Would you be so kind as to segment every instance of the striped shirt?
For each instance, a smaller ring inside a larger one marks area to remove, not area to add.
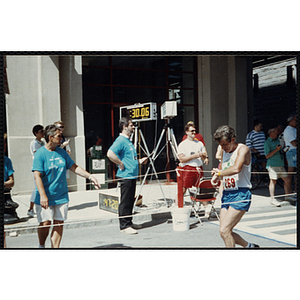
[[[264,144],[266,140],[265,135],[263,131],[257,132],[254,130],[249,133],[248,134],[246,138],[246,147],[247,145],[250,149],[254,148],[258,151],[260,155],[265,155],[264,146]]]

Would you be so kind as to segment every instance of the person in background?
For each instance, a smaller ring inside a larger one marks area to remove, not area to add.
[[[126,117],[122,117],[119,121],[120,134],[108,150],[107,157],[118,166],[117,177],[121,180],[119,181],[121,188],[121,194],[119,206],[119,225],[121,233],[130,234],[136,234],[138,233],[136,229],[141,229],[142,225],[132,223],[132,215],[135,198],[136,182],[139,170],[138,164],[145,164],[147,161],[147,157],[138,159],[136,151],[133,144],[130,140],[130,136],[134,133],[134,126],[132,120]]]
[[[264,144],[266,139],[265,134],[262,129],[263,129],[263,125],[262,124],[259,120],[255,120],[254,123],[254,129],[246,135],[246,146],[248,146],[251,152],[251,154],[255,155],[258,162],[261,166],[263,172],[266,172],[266,159],[264,149]],[[267,175],[263,174],[262,177],[263,184],[266,186],[267,184]]]
[[[281,150],[284,151],[285,144],[283,135],[284,129],[284,127],[280,124],[277,125],[278,134],[278,138],[281,146]]]
[[[16,209],[19,205],[12,200],[10,196],[10,190],[14,185],[14,174],[13,176],[14,171],[11,159],[4,155],[4,196],[5,206],[8,205]],[[4,153],[6,152],[7,142],[7,136],[5,133],[4,138]],[[5,231],[4,233],[4,248],[6,248]]]
[[[95,177],[74,163],[66,151],[60,148],[62,135],[60,129],[59,130],[55,124],[46,126],[45,131],[45,135],[46,145],[37,150],[34,156],[32,171],[34,173],[37,189],[35,197],[36,212],[39,225],[38,232],[39,244],[39,248],[45,248],[45,243],[49,233],[50,226],[53,219],[53,227],[51,235],[51,248],[58,248],[62,239],[63,229],[63,224],[67,217],[69,201],[68,188],[66,177],[66,170],[69,169],[76,174],[89,180],[94,184],[96,189],[100,189],[100,185]]]
[[[284,180],[284,188],[287,195],[287,174],[284,168],[284,158],[282,150],[282,147],[278,138],[278,128],[271,128],[268,132],[269,136],[264,145],[264,148],[267,160],[267,169],[269,173],[270,182],[269,186],[269,190],[271,199],[271,204],[275,206],[279,207],[284,203],[275,199],[275,186],[278,179],[281,178]]]
[[[65,128],[65,124],[61,121],[58,121],[53,124],[55,125],[60,129],[62,138],[60,147],[66,151],[70,156],[71,153],[71,149],[69,144],[70,140],[65,138],[63,134]],[[66,177],[69,178],[70,178],[70,174],[68,169],[66,172]]]
[[[203,177],[203,163],[208,164],[208,157],[206,149],[202,142],[195,139],[196,131],[195,125],[189,123],[185,126],[184,131],[187,137],[187,138],[178,145],[178,154],[180,165],[183,169],[182,175],[183,189],[183,195],[185,195],[187,189],[197,185]],[[211,205],[204,201],[202,203],[205,209],[205,217],[208,218],[210,214],[211,209]]]
[[[63,149],[70,155],[71,151],[70,145],[69,144],[70,140],[68,138],[68,140],[64,137],[63,133],[65,128],[65,124],[61,121],[58,121],[54,123],[54,125],[58,126],[56,127],[60,129],[62,134],[61,133],[62,138],[60,147]]]
[[[32,134],[33,133],[35,137],[30,144],[30,150],[32,157],[32,159],[34,159],[34,155],[37,150],[45,145],[45,144],[44,140],[42,140],[44,137],[44,129],[42,125],[35,125],[32,130]],[[30,201],[30,205],[27,215],[31,217],[35,217],[36,216],[34,212],[34,200],[36,189],[36,184],[34,189],[31,195]],[[35,185],[35,181],[34,179],[34,183]]]
[[[196,132],[194,139],[202,142],[205,147],[205,143],[202,135],[201,134]],[[189,121],[186,125],[194,125],[194,122],[193,121]],[[182,139],[183,142],[186,138],[187,140],[187,135],[185,134]]]
[[[251,152],[255,154],[256,155],[258,159],[265,159],[264,144],[266,139],[265,136],[264,132],[262,131],[263,127],[262,123],[258,120],[257,119],[254,123],[254,129],[250,132],[247,134],[246,141],[246,146],[248,146]]]
[[[296,172],[297,168],[297,128],[296,130],[297,122],[297,116],[293,114],[287,118],[288,126],[285,128],[283,136],[284,136],[285,146],[289,149],[286,153],[286,158],[288,162],[288,185],[287,183],[288,189],[288,194],[293,193],[292,183],[293,179],[293,174],[290,173],[292,172]],[[295,176],[295,192],[297,193],[297,176]],[[297,200],[297,194],[291,195],[290,199]]]

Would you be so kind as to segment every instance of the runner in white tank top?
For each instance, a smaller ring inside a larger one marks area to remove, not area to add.
[[[251,186],[250,180],[251,172],[251,154],[249,149],[246,145],[237,143],[234,129],[226,125],[223,125],[218,128],[214,134],[214,138],[223,149],[221,162],[222,170],[215,168],[211,171],[213,176],[211,182],[215,186],[217,186],[221,179],[223,183],[223,188],[222,203],[220,217],[220,234],[224,242],[226,247],[234,247],[238,244],[245,248],[260,247],[257,245],[248,243],[239,235],[233,231],[234,227],[236,226],[250,206],[251,202],[251,194],[250,190]]]
[[[223,178],[223,182],[224,190],[236,190],[239,188],[246,188],[251,189],[252,186],[250,181],[251,173],[251,162],[249,165],[245,165],[245,163],[242,167],[242,170],[237,174],[229,176],[224,176]],[[223,153],[222,166],[222,170],[225,170],[232,166],[234,166],[238,153],[239,149],[243,146],[242,144],[238,144],[237,148],[231,153],[226,153],[224,150]]]

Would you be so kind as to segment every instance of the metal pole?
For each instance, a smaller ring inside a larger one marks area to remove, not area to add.
[[[178,207],[181,208],[183,207],[183,184],[182,180],[183,170],[180,168],[178,168],[177,171],[177,188],[178,192],[177,193]]]

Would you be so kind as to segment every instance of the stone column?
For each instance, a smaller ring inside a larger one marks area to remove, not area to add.
[[[52,123],[56,120],[60,119],[60,101],[59,80],[58,57],[40,56],[7,56],[7,75],[10,94],[6,95],[7,130],[8,136],[8,150],[9,156],[12,160],[14,169],[15,186],[13,188],[13,193],[26,193],[30,194],[34,188],[33,176],[31,171],[32,163],[32,157],[30,153],[30,143],[34,138],[32,131],[33,125],[40,124],[44,126]]]
[[[84,124],[83,106],[82,97],[82,69],[81,56],[59,56],[59,63],[60,84],[61,106],[61,115],[60,119],[64,122],[66,127],[64,131],[64,136],[70,139],[71,157],[75,162],[76,164],[85,169],[85,147]],[[69,191],[85,190],[86,186],[86,180],[83,178],[76,175],[72,172],[70,172],[70,178],[68,179]]]
[[[249,76],[247,58],[243,57],[229,56],[198,56],[198,75],[199,123],[199,132],[203,135],[210,160],[209,165],[203,170],[211,170],[212,167],[217,167],[218,161],[214,158],[218,144],[213,140],[213,134],[220,125],[228,125],[233,127],[237,131],[238,137],[238,142],[244,142],[247,133],[248,111],[248,94]],[[209,177],[209,172],[204,175]]]

